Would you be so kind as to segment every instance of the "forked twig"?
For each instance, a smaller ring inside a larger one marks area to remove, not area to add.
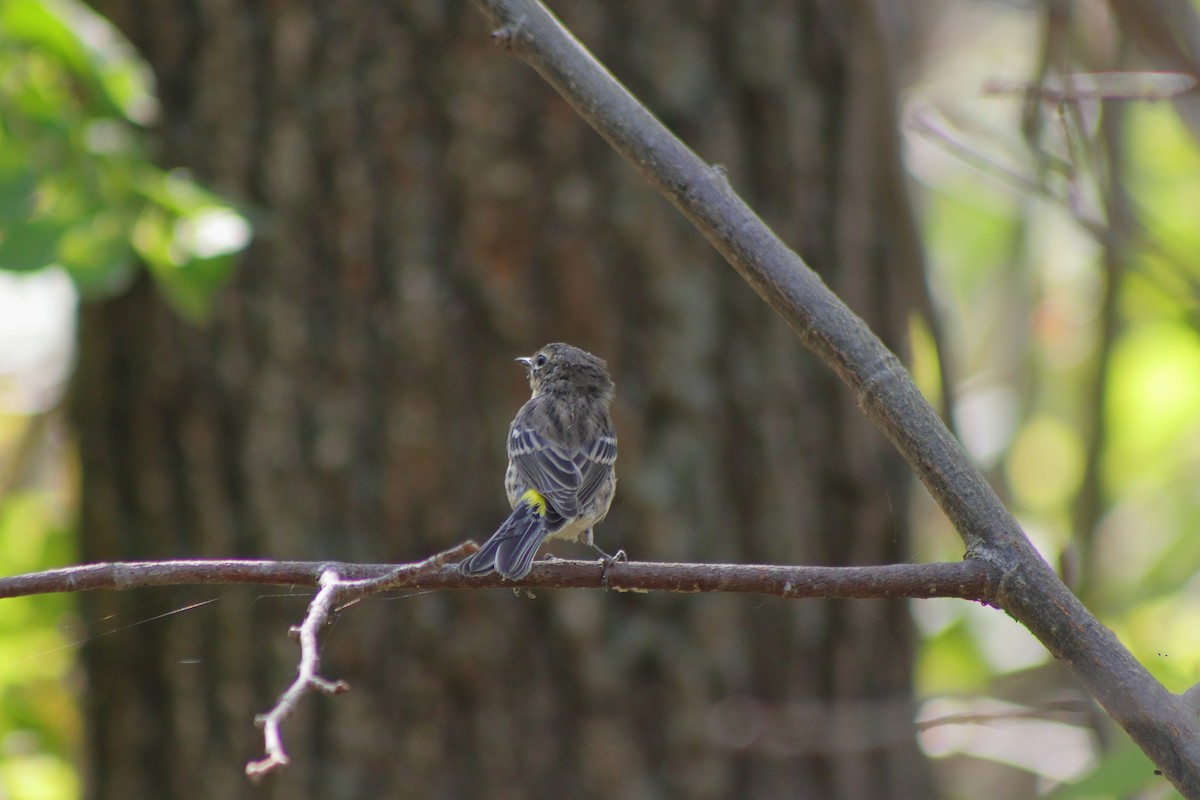
[[[290,762],[282,741],[280,726],[296,709],[304,696],[316,692],[327,695],[341,694],[349,690],[349,684],[341,680],[331,681],[318,675],[320,660],[318,634],[338,609],[350,603],[396,587],[418,574],[439,568],[476,546],[468,542],[414,564],[403,565],[382,576],[355,580],[343,580],[335,568],[324,569],[319,579],[320,590],[310,604],[303,622],[289,631],[300,642],[301,654],[297,677],[270,711],[259,715],[254,722],[264,730],[265,756],[246,765],[245,773],[255,783],[271,771]]]
[[[318,631],[329,621],[341,583],[336,570],[327,570],[320,578],[321,589],[310,604],[307,614],[301,625],[292,628],[290,632],[297,637],[301,648],[301,655],[297,677],[270,711],[257,717],[255,722],[263,728],[266,754],[264,758],[248,763],[245,768],[247,776],[256,782],[277,767],[288,764],[290,760],[283,746],[280,728],[282,721],[292,714],[304,696],[315,691],[329,695],[338,694],[349,690],[349,684],[343,681],[330,681],[317,675],[319,664]]]

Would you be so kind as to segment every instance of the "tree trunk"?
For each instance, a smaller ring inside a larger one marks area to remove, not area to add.
[[[871,565],[907,560],[909,472],[832,377],[668,205],[644,186],[533,73],[491,45],[480,14],[465,4],[345,2],[315,5],[97,1],[153,65],[164,111],[157,137],[163,164],[183,167],[252,210],[257,236],[203,328],[175,318],[144,279],[122,298],[84,309],[74,407],[83,459],[83,553],[87,560],[198,556],[404,561],[491,531],[507,512],[502,485],[506,425],[528,392],[514,358],[561,339],[606,357],[617,382],[619,496],[596,541],[638,559]],[[298,651],[286,634],[309,598],[227,590],[88,595],[83,610],[97,631],[108,614],[128,620],[218,595],[217,603],[87,643],[90,795],[97,798],[321,797],[474,798],[906,798],[932,795],[912,725],[912,628],[904,602],[802,602],[755,598],[560,592],[530,598],[502,592],[419,595],[347,609],[324,638],[322,674],[351,682],[349,695],[309,699],[283,729],[292,764],[252,790],[241,767],[262,752],[253,714],[268,708],[293,675]],[[870,2],[809,1],[750,4],[568,3],[557,9],[595,53],[703,157],[726,166],[732,182],[894,349],[903,349],[909,315],[923,306],[921,263],[899,163],[891,65],[896,12],[880,18]],[[592,557],[569,542],[555,548],[562,557]]]

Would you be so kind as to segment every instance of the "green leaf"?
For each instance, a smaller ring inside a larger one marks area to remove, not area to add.
[[[215,194],[197,185],[184,170],[166,172],[149,163],[140,123],[152,118],[154,105],[148,68],[109,23],[81,5],[66,0],[0,0],[0,197],[0,269],[31,271],[59,262],[85,297],[96,298],[122,291],[135,273],[139,256],[176,309],[195,320],[206,316],[214,292],[228,279],[234,261],[228,256],[244,247],[249,238],[249,223]]]
[[[40,51],[54,56],[65,65],[82,74],[88,72],[88,60],[80,40],[61,17],[51,11],[48,5],[37,0],[6,0],[0,4],[0,22],[5,38],[35,46]]]
[[[14,224],[21,223],[29,219],[34,210],[37,175],[26,166],[22,159],[16,158],[15,151],[0,146],[0,231],[4,231]]]
[[[60,263],[71,277],[80,293],[86,298],[112,296],[127,287],[137,268],[135,253],[129,237],[133,215],[114,210],[96,213],[73,227],[64,237],[60,250]]]
[[[0,269],[24,272],[42,269],[56,262],[58,253],[59,244],[68,227],[57,220],[37,220],[13,226],[6,231],[0,241]]]
[[[151,274],[159,288],[180,313],[194,321],[201,322],[211,317],[213,299],[216,293],[227,281],[233,270],[234,262],[232,256],[219,256],[211,258],[190,260],[176,267],[161,267],[152,269]]]

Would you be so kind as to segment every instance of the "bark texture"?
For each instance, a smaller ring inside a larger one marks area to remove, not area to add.
[[[596,541],[637,559],[868,565],[906,560],[908,470],[838,384],[667,204],[642,185],[536,76],[494,48],[475,9],[443,2],[280,4],[97,1],[148,58],[157,76],[164,113],[158,135],[161,163],[184,168],[252,209],[258,234],[206,328],[179,321],[142,281],[120,299],[84,309],[74,407],[82,449],[84,558],[249,557],[412,560],[467,537],[484,538],[503,517],[503,433],[527,392],[513,359],[555,339],[572,342],[607,358],[617,381],[619,496]],[[215,604],[88,643],[91,797],[872,798],[931,796],[911,722],[912,628],[902,601],[793,602],[714,596],[677,597],[565,592],[520,599],[507,592],[417,596],[350,609],[327,634],[322,672],[352,683],[349,695],[311,699],[283,731],[294,764],[253,790],[240,770],[262,747],[251,721],[290,681],[298,652],[286,634],[307,600],[228,590]],[[565,3],[555,10],[614,72],[701,155],[726,167],[732,182],[894,349],[903,351],[908,315],[923,307],[923,276],[895,141],[895,52],[903,21],[891,4],[775,1],[762,4]],[[179,595],[89,595],[87,619],[126,618]],[[568,543],[559,555],[588,557]]]

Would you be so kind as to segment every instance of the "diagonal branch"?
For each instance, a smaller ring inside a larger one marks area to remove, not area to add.
[[[997,594],[998,604],[1024,625],[1065,665],[1186,796],[1200,797],[1200,725],[1184,703],[1158,683],[1060,581],[919,392],[897,358],[752,211],[731,189],[722,170],[708,166],[663,126],[536,0],[475,0],[494,27],[494,39],[530,65],[647,180],[681,211],[810,348],[853,389],[864,412],[885,432],[957,528],[971,556],[990,564],[1002,575]]]

